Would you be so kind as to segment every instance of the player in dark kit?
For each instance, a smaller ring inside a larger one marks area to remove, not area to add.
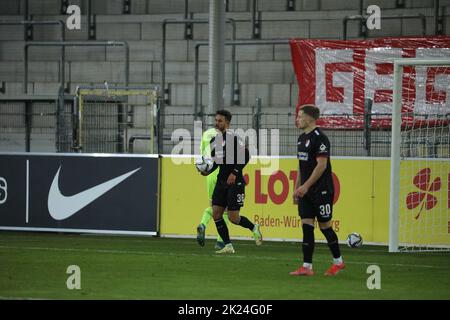
[[[319,226],[327,241],[333,257],[333,264],[324,274],[328,276],[334,276],[340,271],[345,268],[341,255],[337,236],[331,225],[334,191],[330,158],[330,144],[329,140],[322,130],[316,126],[316,120],[320,117],[320,112],[318,108],[312,105],[305,105],[301,107],[296,120],[296,126],[305,132],[299,136],[297,143],[299,166],[296,187],[294,193],[294,203],[298,203],[298,210],[302,221],[303,239],[302,247],[304,264],[296,270],[290,273],[292,275],[301,275],[310,276],[314,275],[312,264],[312,259],[314,248],[314,220],[317,219]]]
[[[213,217],[217,230],[225,245],[221,250],[216,251],[216,253],[234,253],[235,251],[231,243],[227,226],[223,219],[223,214],[226,207],[229,220],[234,224],[239,225],[252,231],[256,244],[259,245],[262,243],[262,237],[258,224],[254,224],[247,218],[239,215],[240,209],[244,204],[245,192],[245,182],[243,177],[242,170],[249,161],[250,157],[249,151],[242,140],[230,130],[228,130],[232,116],[230,112],[226,110],[220,110],[216,112],[215,121],[215,127],[221,132],[212,138],[210,143],[212,160],[214,160],[214,165],[208,173],[202,173],[202,175],[207,175],[218,167],[220,168],[212,198]]]

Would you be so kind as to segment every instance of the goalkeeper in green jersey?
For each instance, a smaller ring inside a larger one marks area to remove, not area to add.
[[[213,213],[211,204],[213,192],[215,187],[219,170],[216,170],[207,176],[206,177],[206,184],[209,202],[210,206],[205,209],[202,216],[201,221],[197,228],[197,241],[200,246],[204,246],[205,242],[205,235],[206,227],[213,217]],[[211,157],[210,142],[212,138],[216,136],[217,132],[216,128],[212,128],[207,130],[203,133],[201,142],[200,147],[200,152],[202,156]],[[224,246],[224,242],[218,234],[217,241],[215,247],[216,250],[221,250]],[[227,225],[229,225],[229,220],[227,215],[224,215],[223,218]]]

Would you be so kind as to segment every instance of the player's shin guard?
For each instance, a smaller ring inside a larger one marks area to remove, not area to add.
[[[321,229],[321,230],[325,237],[328,243],[328,245],[334,258],[336,259],[340,257],[341,257],[337,234],[335,232],[332,228],[333,227],[330,227],[326,229]]]
[[[228,228],[223,218],[222,218],[213,221],[215,222],[218,233],[222,239],[225,245],[226,244],[231,243],[229,236],[229,233]]]
[[[244,216],[240,216],[240,218],[239,225],[252,231],[253,231],[254,227],[254,225],[249,219]]]
[[[308,224],[304,224],[302,225],[303,235],[303,241],[302,245],[303,257],[304,263],[307,263],[312,264],[312,259],[314,248],[314,241],[315,243],[314,234],[314,226]]]

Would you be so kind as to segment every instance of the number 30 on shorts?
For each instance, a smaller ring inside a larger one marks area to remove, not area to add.
[[[321,217],[322,216],[327,216],[331,214],[331,205],[329,204],[325,204],[327,205],[320,205],[319,208]]]
[[[237,194],[237,201],[238,203],[242,203],[244,202],[245,194],[243,193],[241,194]]]

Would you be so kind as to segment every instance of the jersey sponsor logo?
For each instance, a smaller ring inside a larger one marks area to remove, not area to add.
[[[322,152],[326,150],[326,146],[322,143],[319,148],[321,150],[319,151],[323,151]]]
[[[310,140],[308,139],[305,144],[305,147],[308,147],[310,143]]]
[[[302,161],[307,161],[308,159],[308,153],[306,152],[298,152],[298,159]]]

